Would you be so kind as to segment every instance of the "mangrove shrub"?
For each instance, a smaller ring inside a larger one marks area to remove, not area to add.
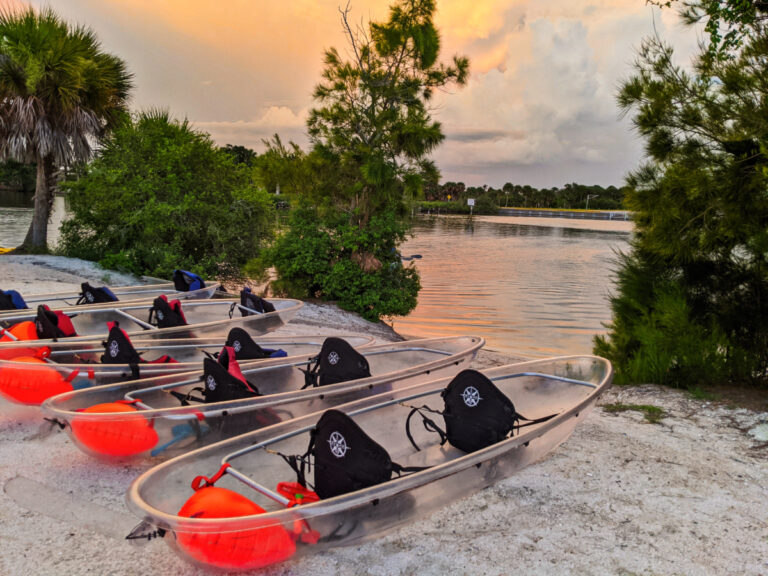
[[[216,147],[207,134],[192,129],[187,122],[174,120],[165,112],[142,113],[116,129],[106,141],[97,158],[89,164],[81,178],[66,184],[71,217],[62,225],[62,249],[65,255],[99,261],[104,267],[125,269],[133,273],[169,277],[174,268],[184,268],[211,277],[238,271],[245,262],[258,256],[263,243],[273,237],[274,209],[269,194],[252,184],[251,169],[245,164],[236,162],[232,155]]]
[[[290,233],[281,236],[270,251],[267,257],[279,272],[279,279],[272,284],[277,292],[300,297],[318,298],[337,301],[340,307],[358,313],[368,320],[376,321],[383,315],[405,315],[416,306],[416,296],[420,288],[419,277],[414,266],[403,266],[397,246],[405,237],[405,228],[393,212],[382,212],[373,216],[368,227],[363,229],[350,223],[344,216],[338,216],[333,221],[327,214],[322,220],[316,207],[302,207],[292,211]],[[367,256],[378,253],[377,257]]]

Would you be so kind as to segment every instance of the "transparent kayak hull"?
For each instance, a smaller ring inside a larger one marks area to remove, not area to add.
[[[219,288],[221,284],[217,283],[207,284],[205,288],[189,291],[178,291],[172,282],[164,282],[151,284],[115,287],[109,287],[120,303],[125,303],[152,300],[164,294],[170,300],[177,299],[181,300],[210,299]],[[60,309],[68,307],[74,307],[81,295],[79,291],[64,291],[66,292],[26,295],[22,294],[30,309],[34,310],[39,305],[47,305],[52,309]],[[15,310],[2,310],[0,314],[0,318],[7,316],[17,315],[19,311]],[[87,304],[84,306],[100,306],[97,304]]]
[[[105,351],[104,341],[98,340],[73,342],[67,339],[35,347],[35,341],[0,349],[0,396],[19,404],[38,405],[47,398],[61,393],[136,379],[147,379],[159,376],[200,370],[205,356],[220,352],[226,339],[222,337],[199,338],[152,340],[134,340],[132,344],[138,353],[148,361],[167,355],[177,361],[172,363],[142,363],[133,367],[127,364],[103,364],[100,360]],[[286,356],[297,360],[315,355],[319,352],[324,340],[324,336],[297,336],[291,337],[261,336],[256,343],[266,350],[282,350]],[[356,348],[363,348],[374,343],[373,336],[340,336]]]
[[[512,400],[518,412],[531,419],[557,413],[552,419],[520,430],[519,434],[473,453],[464,453],[448,444],[440,446],[438,435],[426,432],[420,424],[410,428],[422,451],[416,451],[405,435],[405,420],[413,404],[442,408],[440,393],[448,384],[449,378],[396,390],[335,408],[347,414],[400,465],[429,468],[367,488],[319,501],[288,508],[275,491],[277,483],[296,480],[294,472],[275,451],[288,455],[305,453],[310,432],[321,416],[320,412],[205,447],[156,466],[135,479],[126,497],[129,508],[145,521],[131,535],[138,538],[161,528],[166,542],[186,560],[205,567],[227,570],[251,570],[306,554],[379,537],[392,528],[413,518],[422,518],[442,506],[480,490],[548,454],[568,438],[613,379],[610,363],[598,357],[580,356],[531,361],[482,371]],[[179,515],[193,500],[192,480],[200,475],[210,478],[223,469],[223,474],[215,484],[256,505],[265,512],[217,518]]]
[[[370,365],[371,377],[303,389],[309,359],[276,359],[240,364],[243,375],[263,396],[223,402],[199,403],[203,375],[200,371],[97,387],[58,395],[48,399],[41,405],[44,413],[61,424],[79,448],[90,455],[108,460],[119,460],[154,457],[166,458],[178,453],[230,437],[385,391],[454,375],[468,366],[485,341],[481,338],[468,336],[407,341],[370,346],[360,350]],[[189,405],[182,405],[180,399],[189,397]]]
[[[181,304],[187,322],[185,326],[158,328],[147,323],[152,302],[139,302],[131,304],[115,303],[111,305],[97,305],[65,308],[60,310],[70,318],[78,336],[65,338],[67,341],[86,340],[106,337],[108,331],[107,323],[117,321],[130,338],[153,339],[203,337],[212,336],[225,336],[232,327],[240,327],[255,335],[262,334],[275,330],[289,321],[303,305],[302,301],[289,299],[269,299],[275,308],[275,312],[261,313],[241,306],[238,299],[187,300]],[[19,323],[35,320],[36,310],[22,311],[0,317],[0,328],[7,329]],[[14,342],[6,343],[0,344],[0,358],[6,345],[20,345]],[[35,343],[45,343],[54,341],[39,339]],[[242,311],[250,312],[249,316],[241,316]]]

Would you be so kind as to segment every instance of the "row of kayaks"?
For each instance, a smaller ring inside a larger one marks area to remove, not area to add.
[[[54,308],[119,302],[123,303],[144,300],[152,300],[163,295],[170,299],[186,300],[211,298],[220,287],[218,282],[207,282],[198,275],[188,271],[177,269],[173,273],[171,282],[156,279],[141,285],[125,286],[93,286],[88,282],[82,282],[80,291],[67,291],[52,293],[25,295],[15,290],[4,290],[0,286],[0,314],[12,314],[16,311],[44,305]]]
[[[27,340],[52,341],[63,339],[70,341],[82,341],[106,337],[109,329],[107,324],[116,323],[131,336],[155,340],[223,335],[232,327],[238,326],[257,333],[264,333],[275,330],[289,320],[301,307],[301,301],[286,299],[270,299],[271,311],[260,311],[242,304],[242,298],[221,298],[189,301],[171,300],[162,295],[153,300],[130,303],[99,304],[90,306],[53,309],[45,305],[39,305],[36,310],[20,310],[0,316],[0,342],[22,342]]]
[[[109,303],[55,310],[69,318],[78,336],[0,342],[0,394],[15,403],[40,404],[45,418],[67,432],[75,445],[88,454],[106,461],[145,460],[154,466],[132,483],[126,502],[143,521],[127,538],[146,542],[160,536],[187,561],[218,570],[253,570],[309,553],[376,537],[392,527],[473,492],[544,456],[565,440],[613,378],[610,363],[593,355],[550,358],[477,371],[469,367],[485,340],[473,335],[376,344],[367,336],[263,336],[289,321],[302,302],[273,300],[259,302],[246,291],[237,299],[183,301],[184,326],[133,329],[129,317],[150,319],[153,302]],[[31,321],[18,312],[0,319],[6,332],[16,323]],[[218,320],[212,317],[218,304],[228,311]],[[209,309],[195,309],[199,302],[214,305]]]

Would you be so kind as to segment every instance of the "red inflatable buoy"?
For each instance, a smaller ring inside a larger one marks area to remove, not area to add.
[[[38,340],[38,335],[35,323],[31,321],[26,321],[15,324],[6,330],[0,330],[0,342],[8,342],[20,340],[24,341],[29,340]]]
[[[18,357],[31,357],[38,356],[38,352],[42,349],[38,348],[26,347],[8,347],[6,348],[0,348],[0,360],[11,360]]]
[[[63,374],[47,363],[40,356],[20,356],[5,364],[0,367],[0,392],[6,397],[15,402],[32,405],[38,405],[51,396],[73,390],[71,380],[76,376],[76,372],[65,378]],[[23,362],[23,366],[15,364]]]
[[[130,404],[119,402],[97,404],[81,411],[83,413],[91,413],[112,414],[125,413],[124,417],[114,418],[106,417],[102,419],[74,418],[71,423],[72,432],[75,438],[83,445],[99,455],[113,457],[121,457],[134,456],[151,449],[158,443],[158,435],[153,426],[152,422],[141,415],[139,410]]]
[[[258,520],[254,520],[254,528],[233,532],[189,532],[177,533],[177,543],[184,552],[197,561],[226,570],[243,570],[256,569],[286,560],[295,553],[296,547],[294,540],[286,529],[278,523],[264,521],[263,525],[259,526]],[[193,518],[227,518],[261,514],[266,511],[247,498],[233,491],[213,486],[207,486],[197,490],[181,508],[178,516]]]

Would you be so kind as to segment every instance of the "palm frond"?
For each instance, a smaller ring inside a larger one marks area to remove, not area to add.
[[[36,11],[32,8],[20,9],[0,8],[0,158],[26,159],[51,157],[55,163],[65,165],[88,159],[91,155],[97,140],[125,114],[132,85],[132,76],[122,59],[103,51],[93,31],[86,27],[69,25],[49,7]]]

